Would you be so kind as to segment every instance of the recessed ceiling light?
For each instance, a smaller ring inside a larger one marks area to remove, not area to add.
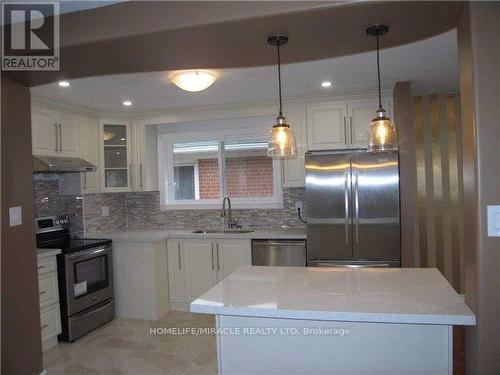
[[[58,84],[60,87],[69,87],[71,85],[70,82],[66,81],[59,81]]]
[[[183,90],[192,92],[196,92],[201,91],[206,89],[214,83],[217,78],[213,73],[205,71],[198,71],[185,71],[176,73],[172,77],[172,82],[177,86]]]
[[[123,100],[123,105],[126,106],[131,106],[132,104],[133,103],[129,100],[125,100],[124,102]]]
[[[331,81],[325,81],[321,82],[321,87],[326,88],[332,87],[330,86],[332,85]]]

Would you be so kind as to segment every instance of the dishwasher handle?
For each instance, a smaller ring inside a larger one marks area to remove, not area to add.
[[[302,247],[306,245],[306,240],[294,240],[296,241],[290,240],[253,240],[252,243],[254,245],[278,246],[298,246]]]

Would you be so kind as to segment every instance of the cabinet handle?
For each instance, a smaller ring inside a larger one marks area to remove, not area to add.
[[[212,242],[211,247],[211,263],[212,269],[213,271],[215,267],[214,266],[214,245]]]
[[[44,329],[49,327],[51,325],[49,324],[46,324],[42,325],[41,329],[43,330]]]
[[[59,128],[59,152],[62,152],[63,151],[62,136],[62,126],[60,122],[58,126]]]
[[[39,294],[40,296],[48,292],[44,290],[45,291],[40,291]]]
[[[130,188],[132,188],[132,165],[130,162],[129,167],[129,168],[127,172],[128,186]]]
[[[343,119],[344,121],[344,135],[345,145],[347,145],[348,144],[347,139],[347,130],[346,119],[345,115]]]
[[[220,271],[220,262],[219,249],[219,245],[217,242],[216,246],[217,258],[217,270]]]
[[[181,269],[181,245],[179,241],[178,243],[178,267],[180,271]]]
[[[84,189],[87,189],[87,176],[85,172],[83,173],[84,177]]]
[[[38,266],[37,269],[39,270],[45,268],[45,266],[41,265],[42,266]]]
[[[143,167],[142,168],[142,163],[140,163],[140,172],[139,170],[140,174],[140,187],[142,190],[143,186],[143,175],[142,171]]]
[[[352,116],[349,117],[350,125],[350,142],[352,145],[353,141],[353,123]]]
[[[58,152],[59,148],[59,143],[58,128],[58,124],[56,123],[54,123],[55,133],[55,147],[54,151],[57,152]]]

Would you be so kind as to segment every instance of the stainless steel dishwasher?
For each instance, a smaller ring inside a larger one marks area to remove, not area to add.
[[[306,266],[306,240],[279,240],[252,240],[252,265],[261,266]]]

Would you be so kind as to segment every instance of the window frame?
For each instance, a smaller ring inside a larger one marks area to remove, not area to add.
[[[158,134],[158,158],[160,190],[160,209],[165,210],[188,209],[216,209],[220,208],[222,200],[226,193],[225,174],[225,161],[223,149],[224,142],[251,140],[257,138],[267,138],[266,132],[261,129],[241,129],[235,134],[229,136],[227,130],[209,130],[200,135],[200,133],[188,132],[169,134]],[[219,185],[219,198],[215,199],[199,200],[174,200],[173,189],[173,172],[174,168],[173,147],[174,143],[193,142],[203,142],[206,141],[217,141],[218,145]],[[232,207],[239,209],[283,209],[282,184],[283,163],[279,160],[273,159],[273,195],[269,197],[243,198],[231,197]]]

